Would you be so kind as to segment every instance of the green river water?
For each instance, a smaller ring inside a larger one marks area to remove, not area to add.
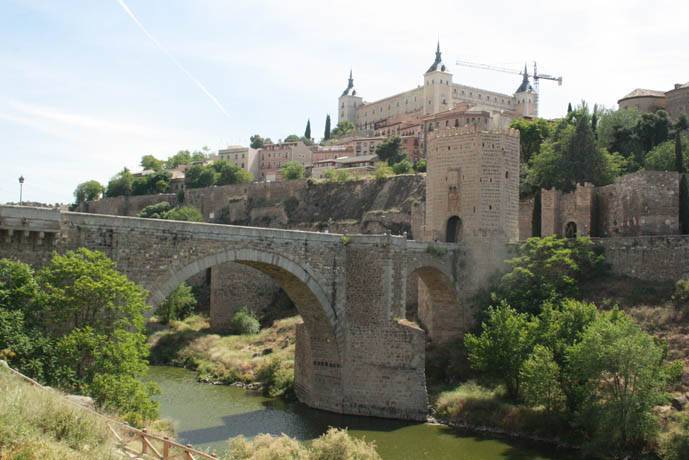
[[[266,398],[236,387],[204,384],[196,382],[194,373],[184,369],[162,366],[150,366],[149,378],[160,385],[161,393],[157,398],[160,403],[161,417],[174,421],[178,440],[192,444],[198,448],[209,448],[220,452],[225,450],[228,438],[239,435],[250,437],[260,433],[270,433],[276,435],[283,433],[301,440],[311,440],[321,435],[330,426],[348,428],[351,435],[375,441],[378,451],[384,459],[435,459],[488,460],[505,459],[509,460],[573,458],[570,454],[500,439],[456,432],[444,426],[365,417],[345,416],[312,409],[298,403],[287,403],[281,400]]]

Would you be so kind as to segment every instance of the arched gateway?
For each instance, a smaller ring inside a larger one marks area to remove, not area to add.
[[[427,244],[388,235],[353,235],[346,238],[333,234],[157,220],[65,212],[27,207],[0,206],[0,257],[15,258],[37,266],[46,262],[54,251],[60,252],[81,247],[103,251],[116,262],[118,268],[149,291],[151,304],[158,304],[181,282],[206,269],[228,262],[244,264],[269,275],[278,282],[294,302],[304,321],[298,328],[295,362],[295,385],[298,398],[309,406],[341,413],[419,420],[426,420],[427,403],[424,369],[426,336],[423,330],[405,321],[407,279],[412,273],[423,281],[436,330],[439,324],[454,325],[443,329],[438,337],[461,332],[465,321],[457,295],[463,288],[464,271],[470,265],[460,245],[444,244],[440,250],[430,251]]]

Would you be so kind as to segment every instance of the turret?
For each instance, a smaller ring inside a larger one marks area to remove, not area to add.
[[[356,91],[354,88],[353,75],[351,69],[347,86],[338,99],[338,122],[346,120],[350,121],[352,124],[356,125],[356,115],[358,107],[363,104],[363,99],[356,95]]]
[[[440,47],[438,41],[434,62],[424,74],[424,115],[433,114],[448,110],[452,107],[452,74],[446,71],[446,67],[442,62]]]
[[[518,116],[534,118],[538,116],[538,94],[531,85],[526,65],[525,64],[522,82],[514,94],[515,102],[515,109]]]

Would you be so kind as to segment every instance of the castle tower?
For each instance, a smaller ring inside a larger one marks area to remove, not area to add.
[[[517,115],[524,117],[534,118],[538,116],[538,94],[534,89],[530,83],[526,65],[525,64],[522,82],[516,91],[514,95],[516,103],[516,109]]]
[[[440,47],[438,41],[434,62],[424,74],[424,115],[434,114],[440,112],[448,110],[452,107],[452,74],[446,71],[446,67],[442,62]]]
[[[356,114],[358,107],[363,104],[363,99],[356,95],[356,91],[354,87],[352,72],[350,69],[350,73],[347,86],[338,100],[338,123],[345,120],[349,121],[356,126]]]

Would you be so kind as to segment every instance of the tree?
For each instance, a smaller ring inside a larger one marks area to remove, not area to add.
[[[137,215],[137,217],[144,218],[164,219],[167,212],[171,210],[174,207],[168,202],[165,201],[144,207]]]
[[[75,203],[77,205],[83,202],[88,201],[92,201],[100,199],[100,198],[105,191],[105,189],[102,184],[95,180],[89,180],[78,185],[74,191]]]
[[[144,155],[141,160],[140,165],[145,169],[143,170],[148,170],[159,171],[163,169],[165,165],[165,162],[156,158],[152,155]]]
[[[304,175],[304,166],[300,163],[296,161],[288,161],[280,167],[280,172],[285,180],[294,180],[303,179]]]
[[[162,218],[168,220],[186,221],[193,222],[203,222],[203,217],[200,211],[194,207],[188,206],[183,206],[178,208],[174,208],[165,213]]]
[[[569,102],[568,105],[567,110],[567,114],[573,113],[571,112],[573,111],[571,102]]]
[[[659,110],[654,113],[643,113],[635,128],[638,134],[644,152],[648,152],[654,147],[668,140],[672,126],[668,114],[663,110]]]
[[[505,302],[499,305],[488,309],[488,320],[481,325],[481,335],[466,334],[464,342],[468,352],[469,361],[472,368],[505,385],[508,396],[512,399],[517,399],[520,394],[521,377],[520,372],[523,364],[530,354],[534,345],[537,323],[525,313],[519,313]]]
[[[181,165],[186,165],[191,164],[192,160],[192,154],[187,150],[181,150],[174,155],[168,158],[165,163],[165,167],[168,169],[173,169]]]
[[[527,404],[534,406],[543,406],[547,412],[554,412],[558,411],[563,407],[564,397],[559,381],[560,375],[560,368],[554,359],[551,350],[541,344],[535,346],[531,354],[523,364],[520,370],[520,376],[522,383],[524,399]]]
[[[307,123],[305,130],[304,137],[307,139],[311,139],[311,131],[310,118],[309,120],[308,118]]]
[[[375,150],[376,154],[381,161],[385,161],[391,166],[407,158],[406,152],[404,150],[401,145],[401,138],[398,136],[391,136],[377,146]]]
[[[265,143],[265,140],[259,134],[255,134],[255,135],[250,136],[250,147],[255,149],[259,149],[264,147]]]
[[[680,229],[680,233],[684,235],[689,234],[689,181],[686,174],[682,174],[680,181],[679,192],[679,204],[680,208],[679,213]]]
[[[156,315],[162,323],[166,324],[173,320],[180,320],[185,318],[191,314],[197,305],[197,301],[193,294],[192,289],[188,284],[182,283],[159,305],[156,311]]]
[[[185,182],[189,188],[199,188],[208,187],[216,184],[218,178],[218,174],[214,168],[210,165],[205,165],[197,164],[190,167],[185,174]]]
[[[392,165],[392,168],[395,174],[399,175],[400,174],[408,174],[413,170],[411,162],[407,159],[406,158]]]
[[[0,308],[7,310],[17,310],[27,314],[33,313],[31,305],[38,294],[38,285],[34,277],[33,269],[27,264],[20,262],[7,259],[0,259]]]
[[[325,125],[324,138],[322,138],[326,141],[330,139],[331,135],[331,121],[329,113],[326,117]]]
[[[550,137],[552,129],[551,122],[541,118],[537,118],[530,120],[522,118],[518,118],[513,120],[510,126],[520,132],[520,158],[522,162],[526,163],[536,154],[540,152],[541,144]]]
[[[584,332],[580,341],[567,350],[568,372],[580,380],[584,399],[579,415],[580,422],[593,437],[593,443],[613,449],[623,449],[643,445],[653,438],[658,425],[651,409],[663,400],[663,393],[668,382],[668,375],[663,365],[664,350],[650,335],[645,333],[630,317],[617,310],[602,313]]]
[[[589,238],[583,237],[572,239],[567,239],[557,236],[549,236],[542,238],[531,238],[516,248],[516,257],[505,261],[512,269],[502,276],[497,284],[494,294],[495,298],[504,301],[520,311],[524,312],[539,313],[544,303],[551,300],[578,296],[581,282],[599,276],[605,269],[604,258],[600,251]]]
[[[416,163],[415,162],[413,167],[415,171],[419,173],[426,172],[427,170],[427,160],[423,159],[419,159]]]
[[[125,168],[109,181],[105,194],[108,197],[112,197],[125,195],[129,195],[132,193],[133,181],[133,176],[127,168]]]
[[[591,118],[591,128],[595,138],[597,137],[598,117],[598,106],[594,104],[594,107],[593,112]]]
[[[284,140],[285,143],[290,142],[296,142],[300,141],[300,137],[298,135],[294,134],[289,134]]]
[[[339,122],[335,128],[331,131],[331,137],[339,138],[344,137],[353,133],[355,129],[354,125],[348,120],[344,120]]]
[[[339,183],[344,183],[350,181],[353,177],[351,173],[345,169],[328,169],[325,173],[325,177],[328,182]]]
[[[686,136],[679,135],[673,140],[669,140],[656,146],[647,153],[644,160],[644,168],[648,170],[667,171],[678,171],[680,167],[684,170],[689,162],[689,144],[686,143]]]
[[[374,170],[374,175],[377,180],[381,180],[387,177],[394,175],[394,171],[392,169],[387,163],[383,162],[379,162],[376,167],[375,172]]]
[[[681,134],[679,130],[675,134],[674,146],[675,154],[675,170],[681,174],[685,172],[684,160],[684,156],[682,150]]]
[[[618,152],[627,157],[634,157],[641,149],[640,143],[636,134],[635,129],[641,118],[641,113],[634,109],[624,110],[602,110],[598,112],[597,135],[597,140],[599,147],[604,148],[611,152]]]
[[[216,185],[228,185],[253,182],[253,175],[244,169],[226,160],[221,160],[213,163],[212,168],[218,173]]]
[[[532,228],[532,237],[540,237],[542,229],[542,215],[541,196],[541,192],[539,189],[534,195],[534,205],[531,224]]]

